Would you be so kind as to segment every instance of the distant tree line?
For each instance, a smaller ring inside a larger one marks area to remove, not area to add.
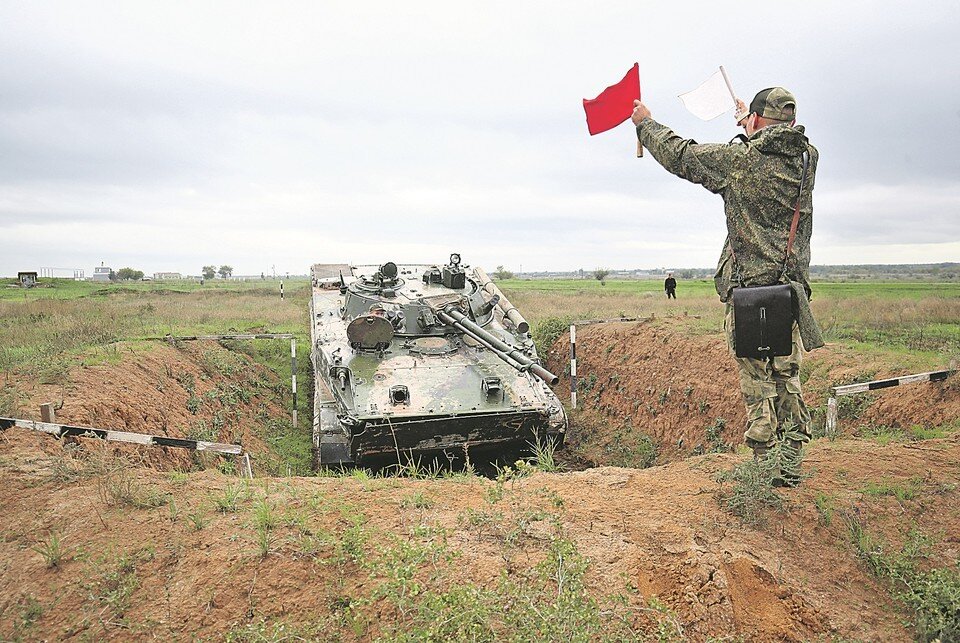
[[[225,279],[233,275],[233,267],[228,265],[222,265],[218,268],[213,265],[207,265],[202,267],[201,273],[203,278],[207,280],[214,279],[217,274],[219,274],[221,278]]]
[[[144,272],[140,270],[137,270],[127,267],[115,271],[111,271],[109,278],[113,281],[138,281],[144,278]]]

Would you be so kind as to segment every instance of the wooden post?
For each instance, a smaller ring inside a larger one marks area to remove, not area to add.
[[[835,397],[830,397],[828,401],[825,425],[825,434],[828,438],[832,439],[836,437],[837,411],[837,401]]]
[[[51,403],[45,403],[40,406],[41,421],[47,423],[56,423],[56,415],[54,405]]]
[[[573,409],[577,409],[577,375],[576,352],[576,329],[575,325],[571,324],[570,329],[570,369],[571,391],[571,405]]]

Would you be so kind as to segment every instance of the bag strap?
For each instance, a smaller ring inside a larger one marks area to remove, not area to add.
[[[784,259],[781,271],[781,276],[786,273],[786,266],[795,238],[799,220],[800,210],[800,203],[805,182],[809,163],[809,155],[808,151],[804,151],[802,155],[802,168],[797,199],[795,205]],[[731,257],[734,263],[734,269],[736,269],[736,256],[731,239],[730,246],[730,251]]]

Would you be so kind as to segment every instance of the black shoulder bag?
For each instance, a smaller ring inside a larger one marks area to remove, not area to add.
[[[733,289],[735,355],[739,357],[762,359],[777,356],[786,356],[792,354],[792,335],[794,320],[794,291],[789,283],[779,283],[774,285],[748,287],[740,286]],[[791,252],[799,220],[800,200],[807,173],[809,155],[804,151],[802,159],[802,170],[797,200],[794,210],[780,281],[784,281],[788,259]],[[736,260],[731,243],[731,253]]]

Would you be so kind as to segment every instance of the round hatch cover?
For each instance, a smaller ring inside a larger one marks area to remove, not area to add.
[[[347,336],[351,347],[363,350],[382,350],[389,346],[394,333],[392,324],[384,317],[372,314],[355,318],[347,327]]]

